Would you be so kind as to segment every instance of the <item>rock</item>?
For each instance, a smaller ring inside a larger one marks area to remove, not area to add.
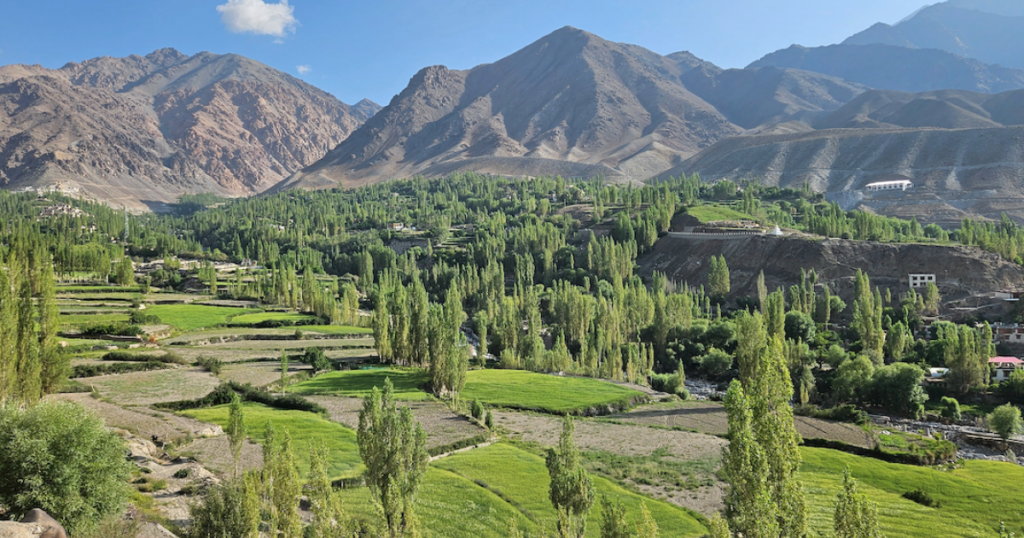
[[[145,523],[140,529],[135,538],[178,538],[167,529],[161,525],[156,523]]]
[[[213,426],[212,427],[206,428],[197,432],[197,436],[205,438],[210,437],[214,437],[225,434],[221,426]]]
[[[67,535],[62,525],[43,510],[39,509],[31,509],[22,520],[22,524],[35,524],[43,527],[43,531],[39,538],[67,538]]]
[[[0,538],[40,538],[48,529],[40,524],[27,523],[29,524],[10,521],[0,521]]]

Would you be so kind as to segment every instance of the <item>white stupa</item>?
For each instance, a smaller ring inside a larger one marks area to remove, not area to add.
[[[768,233],[773,236],[778,236],[780,237],[784,235],[779,226],[776,224],[771,232]]]

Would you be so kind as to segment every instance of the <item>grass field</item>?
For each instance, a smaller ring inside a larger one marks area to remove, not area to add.
[[[82,384],[96,388],[102,396],[107,397],[117,403],[127,405],[148,405],[154,403],[199,398],[210,392],[221,382],[207,372],[196,369],[176,368],[175,369],[140,372],[78,379]]]
[[[230,324],[234,325],[244,325],[257,324],[266,321],[279,321],[293,323],[307,323],[316,321],[315,317],[299,313],[289,312],[262,312],[260,313],[245,314],[232,318]]]
[[[642,396],[640,392],[618,385],[591,378],[563,377],[516,370],[475,370],[468,372],[466,385],[461,394],[462,401],[479,400],[490,406],[558,413],[566,413],[609,404]]]
[[[184,331],[189,331],[207,327],[226,324],[228,316],[239,315],[249,312],[247,309],[189,304],[173,304],[169,305],[156,305],[148,307],[144,312],[148,315],[154,315],[159,317],[163,323],[170,325]]]
[[[386,379],[390,379],[394,387],[394,393],[397,400],[419,401],[428,400],[432,397],[421,389],[428,379],[427,372],[419,369],[389,369],[378,369],[339,371],[327,373],[289,387],[288,392],[309,395],[326,395],[356,397],[364,397],[370,393],[374,387],[383,387]]]
[[[139,286],[134,286],[123,287],[121,286],[104,286],[76,285],[56,286],[56,293],[112,293],[139,292]]]
[[[687,213],[703,223],[715,221],[724,221],[753,220],[753,217],[749,215],[724,206],[714,206],[705,205],[687,208]]]
[[[1019,534],[1024,530],[1024,514],[1020,510],[1007,508],[1020,506],[1024,499],[1024,493],[1019,486],[1024,480],[1024,468],[1007,463],[971,460],[965,462],[964,466],[953,470],[938,470],[932,468],[893,464],[827,449],[804,448],[801,475],[808,493],[812,527],[821,532],[831,529],[831,516],[844,467],[848,467],[859,483],[859,489],[878,504],[883,531],[889,536],[944,537],[997,536],[1000,522],[1005,522],[1009,531]],[[926,507],[903,498],[901,494],[922,489],[941,504],[939,508]]]
[[[283,430],[287,429],[292,438],[292,444],[301,476],[307,476],[309,469],[310,446],[322,439],[330,449],[329,470],[332,478],[338,478],[356,476],[363,470],[358,450],[355,432],[313,413],[289,410],[281,410],[254,403],[246,403],[243,407],[248,437],[258,443],[263,444],[266,422],[272,422],[278,435],[283,435]],[[181,414],[226,427],[229,413],[227,405],[186,411]]]
[[[500,492],[500,497],[512,500],[522,513],[542,528],[554,529],[557,517],[548,497],[549,480],[548,471],[542,458],[507,444],[499,444],[458,454],[436,461],[433,466],[449,471],[473,481],[493,492]],[[607,495],[622,501],[631,519],[635,519],[640,511],[640,502],[645,502],[658,524],[662,538],[701,536],[707,531],[695,515],[686,510],[662,501],[642,497],[602,478],[594,477],[594,484],[598,496]],[[596,506],[591,513],[586,536],[599,536],[600,508]],[[498,527],[499,535],[507,528],[507,521],[504,526]]]
[[[70,325],[86,325],[94,323],[104,323],[129,322],[129,314],[62,314],[60,317],[60,323]]]
[[[372,334],[373,332],[371,328],[366,328],[347,326],[323,325],[302,325],[294,328],[306,332],[312,332],[333,335],[366,334]]]

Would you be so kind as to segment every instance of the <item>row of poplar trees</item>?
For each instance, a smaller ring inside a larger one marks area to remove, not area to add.
[[[55,282],[52,257],[41,248],[21,247],[12,249],[0,265],[0,402],[9,401],[30,404],[36,402],[45,394],[60,391],[70,372],[70,360],[58,343],[59,309],[56,303]]]

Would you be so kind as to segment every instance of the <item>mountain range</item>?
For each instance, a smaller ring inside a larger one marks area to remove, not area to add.
[[[806,181],[845,206],[951,222],[965,215],[996,216],[1005,209],[1024,221],[1024,148],[1020,140],[1024,115],[1024,71],[1014,64],[995,65],[995,51],[1020,50],[1011,39],[1002,49],[975,27],[992,18],[1010,33],[1023,18],[1019,3],[1002,0],[955,0],[920,10],[895,26],[876,25],[834,46],[808,48],[797,46],[771,53],[743,69],[723,69],[686,52],[663,55],[566,26],[505,58],[466,70],[426,66],[383,108],[367,100],[351,106],[291,76],[239,55],[200,53],[190,57],[171,49],[125,58],[99,58],[54,69],[20,65],[0,67],[0,181],[9,188],[44,187],[57,183],[111,203],[158,210],[184,192],[207,192],[236,196],[298,188],[352,187],[412,175],[435,176],[464,171],[521,176],[603,177],[624,182],[697,172],[705,178],[759,179],[768,184],[799,185]],[[863,195],[865,182],[894,177],[913,179],[919,188],[897,200]]]
[[[258,62],[237,55],[201,53],[189,57],[173,49],[162,49],[147,55],[122,58],[98,58],[52,70],[36,66],[11,65],[0,67],[0,182],[10,189],[49,188],[59,184],[63,190],[131,207],[155,209],[185,193],[206,192],[229,196],[249,195],[262,192],[305,165],[313,164],[380,109],[369,100],[350,106],[312,86]]]

